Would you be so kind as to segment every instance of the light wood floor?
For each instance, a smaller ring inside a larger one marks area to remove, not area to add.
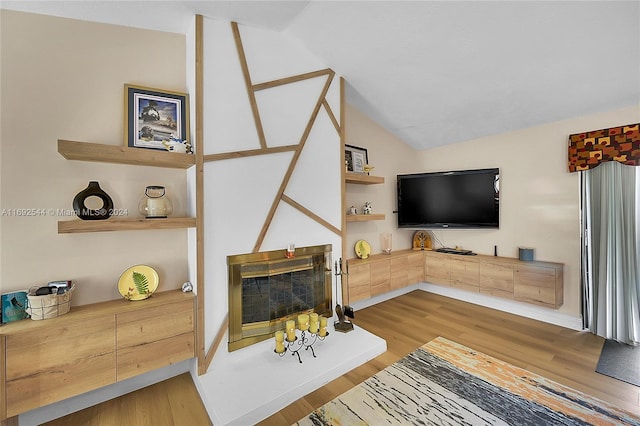
[[[384,354],[340,377],[297,401],[260,423],[264,426],[275,425],[289,425],[436,337],[442,336],[604,400],[611,402],[640,415],[640,388],[619,381],[596,373],[595,369],[604,340],[587,332],[579,332],[462,302],[421,291],[416,291],[357,312],[355,324],[385,339],[388,349]],[[184,375],[48,423],[48,426],[98,425],[102,426],[177,425],[193,426],[209,424],[190,377]]]

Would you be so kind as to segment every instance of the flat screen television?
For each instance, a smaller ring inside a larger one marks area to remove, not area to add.
[[[499,228],[499,168],[485,169],[397,175],[397,219],[399,228]]]

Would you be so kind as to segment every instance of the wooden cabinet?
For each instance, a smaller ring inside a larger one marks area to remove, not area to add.
[[[3,402],[0,406],[0,420],[15,416],[23,412],[81,394],[151,370],[169,365],[195,356],[195,326],[195,295],[177,290],[155,293],[151,298],[141,301],[118,300],[74,307],[68,314],[55,318],[40,321],[24,320],[4,325],[0,330],[1,341],[5,355],[0,362]]]
[[[491,295],[503,297],[512,297],[514,285],[513,267],[512,263],[484,261],[479,263],[479,290],[481,293]]]
[[[425,251],[425,280],[429,283],[453,287],[469,291],[507,298],[552,308],[559,308],[563,303],[563,265],[558,263],[534,261],[528,262],[512,258],[479,255],[473,256],[465,256],[429,251]]]
[[[426,281],[435,284],[450,286],[450,259],[447,255],[433,252],[427,252],[430,254],[425,256],[425,275]]]
[[[352,303],[361,300],[367,299],[371,297],[370,283],[371,279],[370,270],[370,265],[367,263],[360,263],[362,264],[350,265],[349,274],[342,279],[346,279],[348,288],[347,289],[348,299],[347,303]]]
[[[369,298],[424,281],[423,254],[409,250],[403,250],[387,254],[375,254],[366,259],[349,259],[349,273],[346,277],[347,292],[349,303]]]
[[[194,312],[193,301],[185,300],[177,303],[136,311],[116,314],[117,381],[122,380],[192,357],[194,353]]]
[[[552,264],[529,265],[521,264],[514,265],[514,289],[513,291],[514,299],[526,302],[552,307],[558,307],[562,305],[563,301],[563,294],[562,287],[557,284],[562,282],[563,274],[562,268]]]
[[[452,258],[450,261],[450,272],[451,286],[465,290],[475,292],[479,292],[479,264],[477,260],[473,258]]]

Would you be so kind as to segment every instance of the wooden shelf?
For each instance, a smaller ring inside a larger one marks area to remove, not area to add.
[[[78,219],[58,222],[58,234],[71,233],[105,232],[110,231],[145,230],[172,229],[190,228],[196,226],[196,219],[192,217],[172,217],[164,219],[118,219],[112,218],[105,220],[82,220]]]
[[[386,219],[384,214],[368,214],[366,215],[360,214],[356,215],[346,215],[346,221],[349,222],[362,222],[367,221],[382,220]]]
[[[367,175],[365,174],[361,174],[349,172],[345,172],[345,179],[346,183],[362,184],[366,185],[375,184],[381,184],[385,181],[384,177]]]
[[[114,163],[171,168],[186,169],[195,164],[195,156],[191,154],[174,153],[158,150],[138,148],[131,148],[126,146],[110,145],[62,140],[58,139],[58,152],[65,158],[69,160],[73,160]]]

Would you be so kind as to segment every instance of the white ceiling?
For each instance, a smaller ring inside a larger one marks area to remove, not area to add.
[[[573,117],[631,106],[640,107],[640,1],[366,1],[1,1],[2,8],[181,33],[187,33],[195,14],[236,21],[242,24],[284,32],[297,39],[347,81],[346,100],[416,149],[423,149],[520,129]]]

